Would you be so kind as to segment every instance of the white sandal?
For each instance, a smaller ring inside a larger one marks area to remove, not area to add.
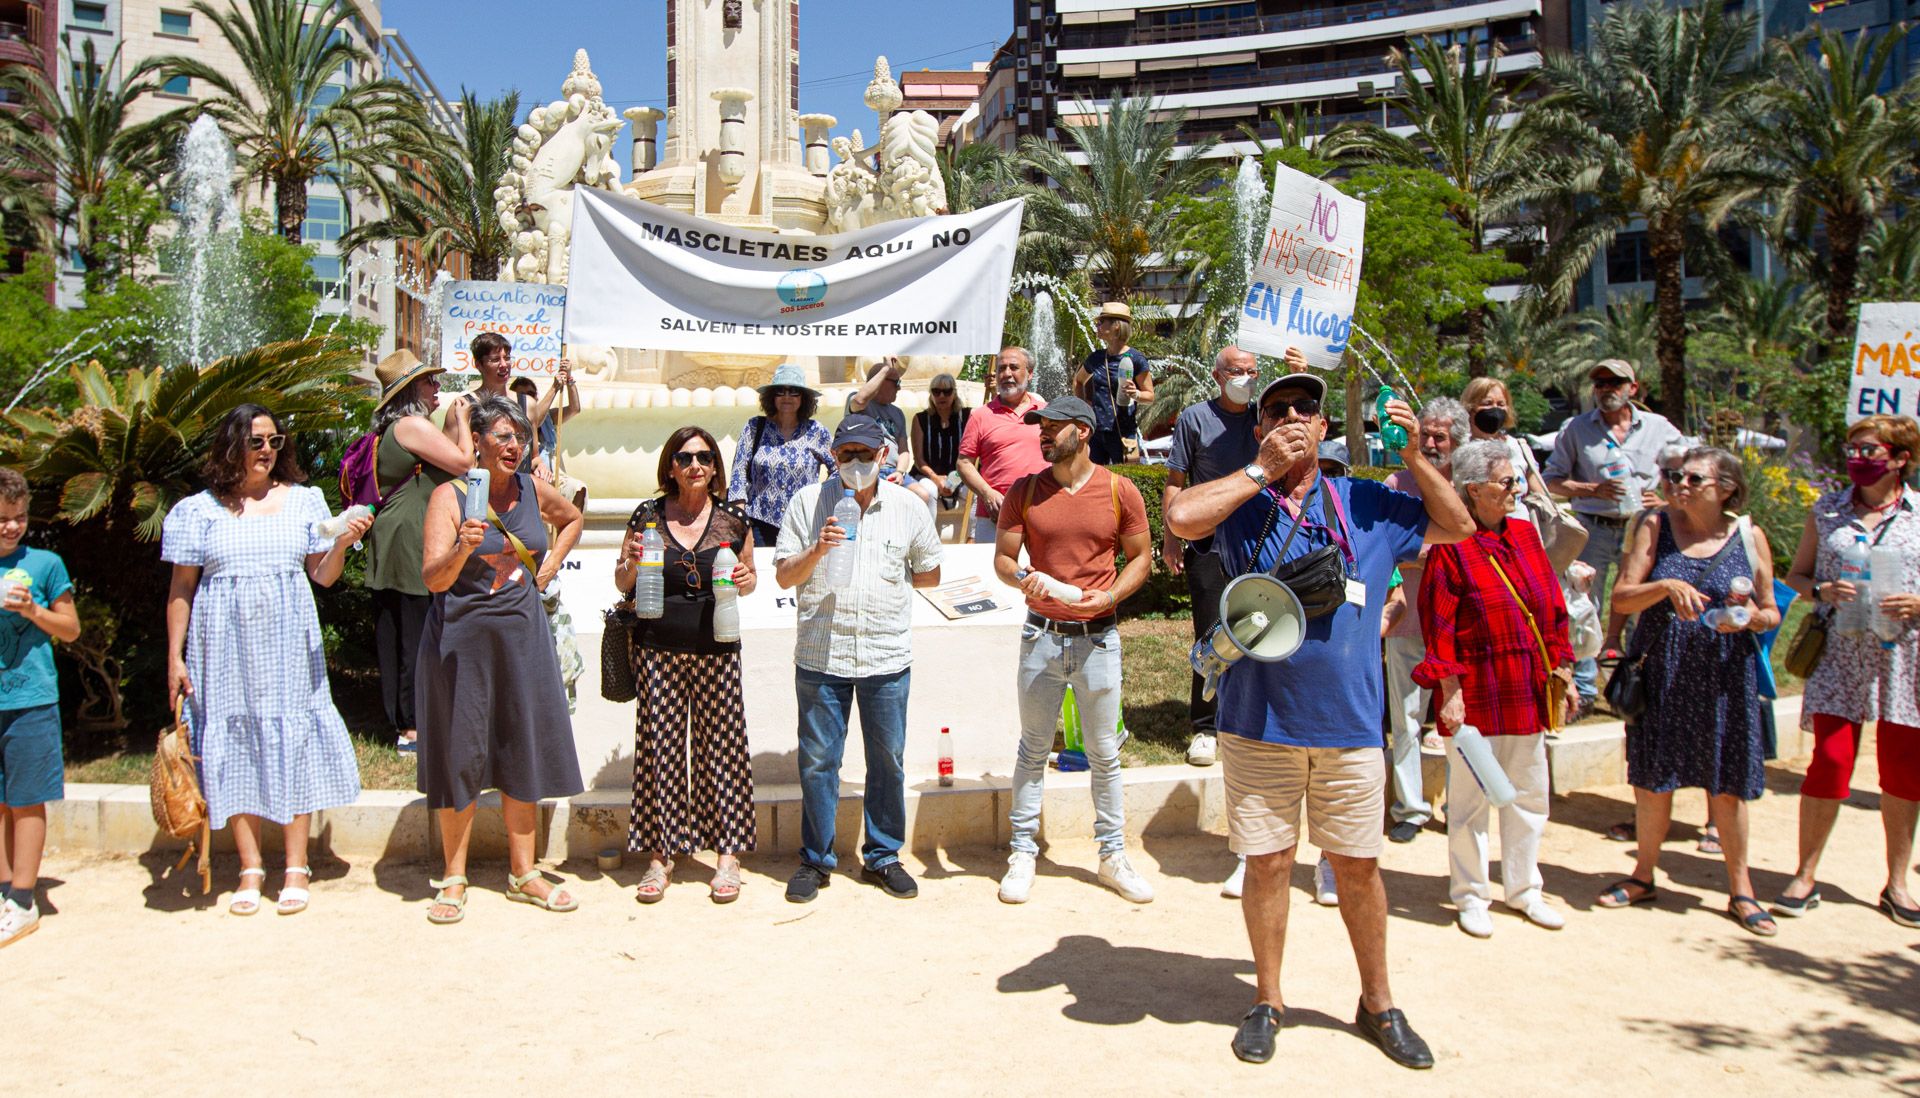
[[[534,905],[550,912],[561,913],[575,911],[578,906],[578,900],[570,894],[564,903],[557,903],[555,899],[565,891],[563,885],[551,885],[548,894],[543,898],[522,890],[522,886],[543,877],[542,871],[536,868],[523,875],[516,875],[509,871],[509,887],[506,894],[509,900]]]
[[[307,909],[310,896],[309,888],[284,886],[278,895],[277,914],[284,916],[297,914]],[[312,876],[310,868],[305,866],[287,866],[284,872],[289,877],[296,873],[305,876],[311,884]]]
[[[461,874],[441,879],[430,879],[429,885],[437,890],[428,912],[429,922],[437,925],[450,925],[458,923],[463,920],[469,893],[467,878]],[[444,917],[433,915],[432,907],[445,906],[455,909],[453,915]],[[448,895],[448,890],[454,887],[462,888],[461,894],[456,897]]]
[[[261,899],[261,889],[257,887],[236,890],[230,901],[229,913],[238,916],[250,916],[260,911]],[[241,868],[238,876],[243,880],[250,876],[257,876],[263,884],[266,873],[263,867]]]

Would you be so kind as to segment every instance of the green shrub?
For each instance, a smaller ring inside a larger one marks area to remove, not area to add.
[[[1125,612],[1131,616],[1153,614],[1172,615],[1189,613],[1190,605],[1185,580],[1168,569],[1161,549],[1165,528],[1162,506],[1168,473],[1165,465],[1113,465],[1109,470],[1132,481],[1142,494],[1148,519],[1151,550],[1154,557],[1154,569],[1143,589],[1125,604]]]

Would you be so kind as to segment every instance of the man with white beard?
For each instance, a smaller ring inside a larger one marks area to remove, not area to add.
[[[1598,361],[1589,374],[1593,389],[1595,408],[1568,420],[1561,428],[1543,474],[1549,492],[1572,499],[1572,507],[1590,535],[1579,559],[1595,569],[1592,597],[1601,608],[1607,606],[1609,568],[1619,561],[1628,519],[1641,508],[1659,506],[1662,501],[1653,490],[1658,472],[1657,457],[1665,446],[1684,443],[1684,436],[1663,416],[1637,408],[1632,401],[1640,394],[1634,367],[1621,359]],[[1597,689],[1597,663],[1589,658],[1575,663],[1575,680],[1581,707],[1565,719],[1570,725],[1592,710]],[[1626,477],[1608,477],[1607,468],[1618,461],[1626,464]]]
[[[969,416],[959,447],[957,470],[977,499],[972,541],[993,544],[997,536],[997,519],[1004,495],[1017,479],[1052,467],[1041,451],[1039,426],[1024,421],[1027,413],[1046,407],[1045,400],[1027,391],[1031,375],[1031,357],[1027,349],[1012,345],[1001,350],[993,370],[994,397]]]

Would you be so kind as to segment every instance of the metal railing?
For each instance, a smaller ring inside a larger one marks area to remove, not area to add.
[[[1366,2],[1271,15],[1146,26],[1108,24],[1100,27],[1064,29],[1060,38],[1060,49],[1106,48],[1217,39],[1338,26],[1438,11],[1459,7],[1457,0],[1370,0]]]
[[[1141,73],[1115,84],[1111,78],[1097,82],[1082,78],[1064,81],[1060,98],[1066,102],[1078,97],[1101,99],[1116,89],[1156,96],[1229,89],[1297,84],[1398,71],[1384,55],[1334,61],[1252,68],[1236,67],[1205,68],[1157,73]],[[1509,54],[1538,50],[1538,37],[1529,33],[1500,39]],[[1491,53],[1488,43],[1481,43],[1475,53],[1483,60]]]

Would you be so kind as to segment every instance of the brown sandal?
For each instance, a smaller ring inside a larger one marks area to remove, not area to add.
[[[741,886],[741,877],[740,868],[737,862],[730,866],[716,869],[711,884],[710,899],[717,904],[731,903],[738,898]]]
[[[662,899],[671,879],[671,871],[669,867],[657,864],[649,866],[640,881],[636,891],[636,900],[643,904],[657,903]]]

